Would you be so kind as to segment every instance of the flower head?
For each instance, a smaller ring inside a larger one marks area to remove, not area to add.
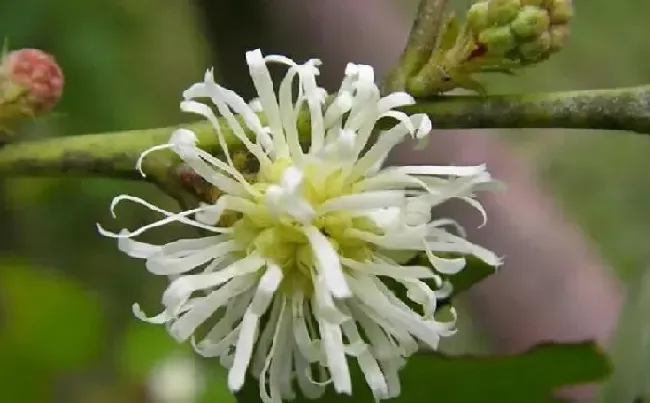
[[[307,397],[318,397],[329,382],[338,393],[352,394],[348,358],[356,360],[376,399],[399,395],[398,370],[421,343],[435,350],[440,337],[453,334],[455,324],[435,317],[437,300],[449,296],[449,288],[437,272],[448,275],[460,271],[466,263],[462,255],[473,255],[496,267],[500,262],[495,254],[465,240],[461,228],[451,219],[432,219],[430,209],[452,198],[460,198],[483,212],[473,193],[493,183],[484,166],[408,166],[381,168],[390,150],[407,136],[422,138],[431,131],[431,122],[425,114],[408,115],[395,109],[415,102],[408,94],[398,92],[381,97],[371,66],[348,64],[340,89],[330,97],[316,83],[319,60],[298,64],[283,56],[263,56],[258,49],[245,55],[259,98],[248,104],[241,97],[216,83],[211,72],[184,92],[181,110],[202,115],[212,123],[224,155],[218,158],[197,147],[195,133],[183,128],[173,133],[169,142],[142,153],[141,159],[153,151],[168,147],[209,184],[219,189],[217,201],[180,213],[168,212],[131,195],[116,196],[113,205],[125,200],[139,203],[165,216],[161,220],[134,230],[113,234],[99,227],[102,234],[119,238],[119,248],[132,257],[144,259],[149,272],[170,277],[170,284],[162,296],[163,312],[148,319],[135,304],[135,314],[143,320],[166,325],[170,334],[179,341],[189,340],[200,355],[219,358],[229,370],[228,385],[235,392],[242,387],[247,371],[259,379],[261,396],[265,402],[277,402],[294,397],[294,382]],[[132,240],[146,230],[176,221],[212,233],[197,239],[182,239],[159,246]],[[260,168],[254,175],[238,170],[225,139],[224,123]],[[273,62],[289,68],[276,93],[267,65]],[[427,257],[432,267],[406,264],[404,258],[420,253]],[[300,136],[298,124],[303,109],[309,113],[309,137]],[[369,141],[380,119],[392,121],[372,145]],[[214,107],[201,103],[197,99],[208,99]]]

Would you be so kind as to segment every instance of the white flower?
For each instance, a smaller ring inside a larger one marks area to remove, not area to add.
[[[169,276],[171,283],[162,296],[163,312],[148,319],[135,304],[134,310],[139,319],[166,325],[170,334],[179,341],[190,340],[200,355],[219,358],[229,368],[228,385],[233,392],[242,388],[247,371],[259,379],[262,400],[275,403],[294,396],[294,379],[304,395],[314,398],[320,396],[329,382],[338,393],[352,394],[347,358],[356,359],[376,399],[399,395],[398,371],[422,343],[435,350],[440,337],[454,333],[454,321],[444,323],[435,318],[436,300],[449,295],[449,288],[430,267],[402,264],[398,257],[424,253],[437,271],[447,275],[460,271],[466,263],[462,255],[473,255],[496,267],[501,262],[493,253],[465,240],[461,228],[451,219],[431,219],[431,209],[451,198],[461,198],[484,213],[472,193],[493,183],[484,166],[406,166],[381,169],[388,152],[408,135],[421,139],[431,131],[431,122],[425,114],[407,115],[394,109],[415,102],[407,93],[393,93],[381,98],[371,66],[348,64],[340,90],[329,99],[316,82],[318,59],[300,65],[283,56],[265,56],[258,49],[247,53],[246,58],[259,99],[248,105],[239,95],[214,83],[212,72],[184,92],[180,109],[205,116],[213,125],[224,155],[216,158],[197,147],[195,133],[185,129],[176,130],[168,143],[144,152],[141,159],[154,150],[169,148],[222,194],[215,203],[179,213],[168,212],[133,196],[116,196],[110,209],[123,200],[134,201],[166,216],[159,221],[131,231],[114,234],[99,227],[101,234],[119,238],[119,248],[132,257],[144,259],[150,273]],[[214,235],[193,239],[182,239],[160,246],[131,240],[146,230],[176,221],[205,230]],[[236,169],[220,125],[225,123],[260,167],[254,181]],[[309,145],[302,144],[297,122],[300,111],[306,107],[310,116]],[[289,68],[276,93],[267,66],[270,62],[285,65]],[[368,143],[379,119],[393,121],[393,126],[380,132],[375,144]],[[200,98],[209,98],[223,120],[218,120],[211,106],[195,101]],[[458,255],[452,259],[436,255],[442,252]],[[405,296],[399,298],[393,289],[403,288]],[[196,330],[201,325],[207,326],[207,333],[200,331]],[[264,112],[262,121],[253,109]]]
[[[175,354],[164,359],[154,367],[149,377],[147,384],[153,402],[158,403],[190,403],[195,402],[202,388],[203,382],[203,375],[192,358]]]

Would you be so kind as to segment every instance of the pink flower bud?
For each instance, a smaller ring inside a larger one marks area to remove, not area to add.
[[[64,79],[62,70],[52,56],[38,49],[20,49],[8,53],[3,60],[0,69],[0,76],[25,91],[25,106],[36,114],[49,111],[57,104],[62,94]]]

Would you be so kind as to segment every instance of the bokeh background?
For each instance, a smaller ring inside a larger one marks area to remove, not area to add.
[[[131,304],[141,302],[147,312],[156,312],[164,281],[148,275],[140,263],[126,258],[116,250],[114,243],[97,235],[94,223],[98,221],[111,224],[107,205],[117,193],[134,193],[170,207],[173,203],[151,187],[111,180],[45,179],[1,179],[0,184],[0,382],[2,401],[21,403],[60,402],[100,403],[105,402],[193,402],[189,400],[166,400],[156,395],[165,385],[171,395],[193,385],[182,384],[188,358],[196,373],[196,402],[231,402],[219,364],[195,360],[186,346],[177,346],[160,327],[142,324],[131,315]],[[259,11],[272,9],[269,1],[242,0],[238,2],[166,0],[0,0],[0,37],[7,37],[11,48],[38,47],[55,55],[67,76],[64,96],[55,113],[30,125],[23,134],[28,137],[45,137],[173,125],[189,119],[178,112],[179,92],[201,77],[205,68],[214,64],[218,71],[243,62],[242,52],[233,64],[229,50],[264,36],[265,25]],[[554,193],[569,217],[576,221],[625,283],[636,281],[639,272],[650,265],[650,179],[650,142],[641,136],[627,133],[529,130],[504,133],[504,139],[537,170],[541,182]],[[647,17],[650,13],[650,2],[593,0],[579,1],[572,39],[567,50],[520,78],[494,81],[490,88],[505,91],[567,90],[634,85],[650,82]],[[127,207],[119,210],[120,225],[135,225],[150,220],[149,213]],[[414,3],[395,0],[395,13],[406,20],[412,15]],[[230,35],[215,38],[215,26]],[[220,7],[229,9],[231,14],[219,12]],[[240,20],[223,15],[245,16]]]

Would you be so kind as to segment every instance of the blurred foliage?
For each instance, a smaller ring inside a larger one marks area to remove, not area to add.
[[[90,295],[83,285],[69,280],[60,273],[18,262],[6,262],[1,262],[3,270],[0,274],[0,300],[6,312],[2,326],[2,343],[3,347],[21,354],[27,360],[50,370],[73,370],[89,364],[93,359],[97,359],[102,345],[106,342],[103,338],[105,334],[100,302],[94,295]]]
[[[397,397],[389,401],[397,403],[429,402],[433,400],[448,403],[489,403],[497,401],[501,403],[547,403],[560,402],[550,392],[562,386],[577,384],[604,378],[610,370],[608,361],[593,343],[564,344],[549,344],[539,345],[528,351],[517,355],[491,356],[476,356],[462,355],[448,356],[437,353],[426,353],[412,356],[400,374],[401,384],[401,394]],[[375,401],[358,368],[352,366],[353,378],[353,396],[338,395],[330,388],[317,403],[349,402],[368,403]],[[251,403],[259,401],[259,392],[256,380],[248,379],[244,389],[238,397],[244,402]],[[309,403],[310,399],[298,397],[294,403]],[[435,379],[435,383],[426,386],[427,379]]]
[[[4,400],[20,403],[57,402],[146,402],[146,376],[159,360],[179,350],[162,329],[135,322],[131,314],[131,304],[137,300],[154,311],[165,279],[152,279],[138,262],[123,258],[111,241],[98,237],[93,223],[108,220],[107,205],[116,193],[133,193],[153,200],[165,207],[174,204],[151,188],[107,180],[49,179],[13,179],[0,182],[0,353],[0,371]],[[185,1],[157,0],[56,0],[0,0],[0,36],[9,38],[11,47],[38,47],[55,55],[66,75],[65,95],[55,114],[28,127],[25,136],[41,137],[174,124],[189,118],[178,111],[179,91],[201,76],[208,63],[208,48],[201,31],[204,18]],[[538,168],[541,178],[555,191],[570,217],[578,222],[623,279],[635,278],[636,271],[646,268],[650,253],[647,243],[650,225],[649,139],[634,135],[591,132],[529,131],[503,135]],[[573,37],[567,49],[543,65],[514,78],[489,82],[491,92],[596,88],[650,83],[650,62],[644,16],[650,11],[650,3],[595,0],[577,3]],[[222,371],[214,364],[206,366],[206,389],[201,403],[233,401],[223,388]],[[125,208],[119,210],[121,224],[135,226],[151,218],[137,209]]]

